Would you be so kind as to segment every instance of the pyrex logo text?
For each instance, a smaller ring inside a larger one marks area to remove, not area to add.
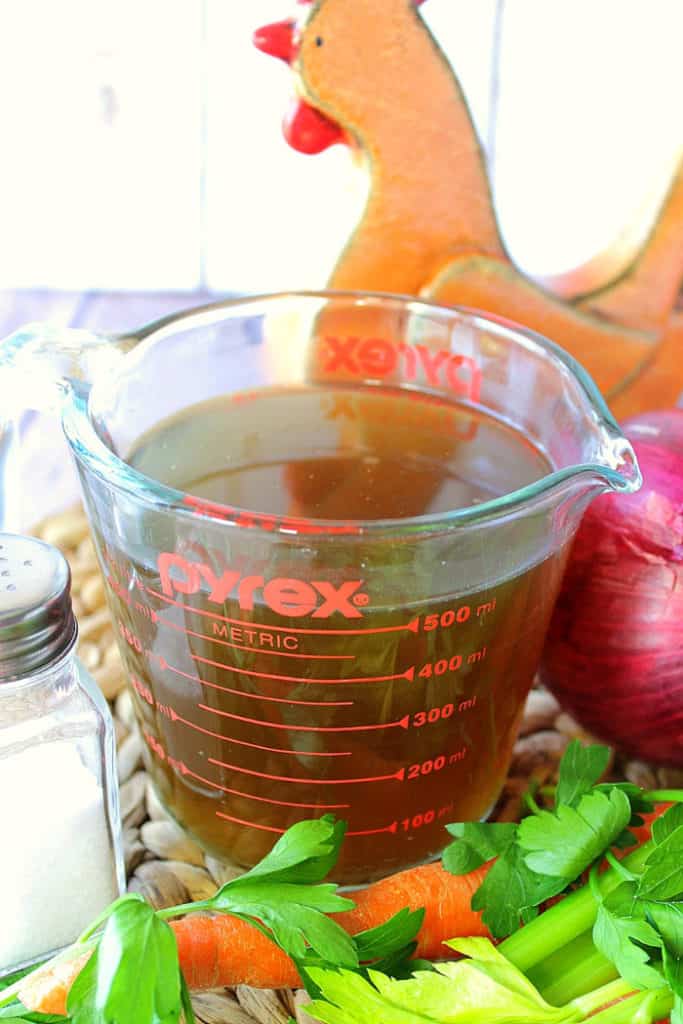
[[[421,344],[411,345],[378,338],[341,337],[325,336],[327,361],[323,368],[325,373],[338,374],[345,372],[358,376],[368,376],[382,379],[399,371],[402,381],[414,382],[422,373],[429,387],[445,387],[461,397],[476,401],[480,398],[481,370],[473,357],[453,353],[448,350],[436,350]]]
[[[158,559],[158,568],[164,595],[170,597],[174,594],[196,594],[201,590],[203,582],[209,586],[208,601],[222,605],[230,597],[236,599],[241,610],[252,611],[256,600],[281,616],[327,618],[336,613],[355,619],[362,617],[357,605],[367,606],[367,595],[359,593],[362,584],[360,580],[347,581],[338,586],[326,581],[306,581],[282,577],[267,580],[259,575],[246,576],[238,571],[228,569],[218,577],[207,564],[191,561],[175,553],[161,553]]]

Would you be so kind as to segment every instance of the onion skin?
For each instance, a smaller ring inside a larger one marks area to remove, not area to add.
[[[628,754],[647,761],[683,767],[683,409],[642,415],[624,423],[624,432],[635,449],[644,480],[642,489],[634,495],[607,494],[598,498],[589,506],[577,534],[543,654],[540,676],[546,686],[584,729]]]

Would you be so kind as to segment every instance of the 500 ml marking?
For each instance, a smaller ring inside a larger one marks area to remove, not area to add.
[[[423,632],[429,632],[437,629],[450,628],[457,624],[462,625],[469,621],[474,613],[478,619],[496,610],[496,597],[490,601],[479,605],[475,609],[466,603],[454,609],[448,609],[440,613],[425,615],[422,625]]]

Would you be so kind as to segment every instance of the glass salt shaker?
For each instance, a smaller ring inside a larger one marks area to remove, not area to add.
[[[90,922],[123,891],[124,881],[113,720],[99,688],[75,657],[77,626],[72,609],[69,565],[58,550],[33,538],[0,533],[0,876],[3,880],[2,923],[0,930],[0,976],[43,959],[72,943]]]

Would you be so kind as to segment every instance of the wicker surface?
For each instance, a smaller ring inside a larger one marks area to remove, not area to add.
[[[132,701],[125,682],[111,621],[105,600],[105,589],[83,513],[76,510],[45,522],[39,530],[40,537],[64,550],[72,568],[74,604],[80,627],[79,655],[111,704],[116,726],[126,869],[129,889],[143,894],[154,907],[170,906],[211,896],[217,887],[240,872],[238,868],[211,858],[172,821],[158,800],[143,767],[141,741],[135,727]],[[530,694],[505,789],[495,813],[496,819],[511,821],[519,817],[522,795],[534,777],[541,785],[553,779],[561,755],[572,736],[588,738],[547,692],[536,689]],[[285,1024],[293,1016],[301,1024],[310,1021],[302,1008],[305,993],[253,990],[243,986],[197,995],[193,999],[197,1018],[207,1024]],[[656,769],[640,762],[626,760],[614,754],[611,773],[651,789],[683,785],[683,771]]]

